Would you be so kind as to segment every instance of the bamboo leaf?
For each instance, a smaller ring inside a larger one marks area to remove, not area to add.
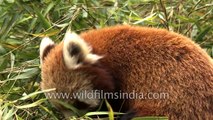
[[[30,34],[36,37],[41,37],[52,36],[57,34],[61,31],[57,29],[53,29],[46,31],[46,32],[34,34]]]
[[[52,116],[54,120],[58,120],[58,118],[54,115],[52,111],[48,109],[48,108],[41,105],[38,106],[40,107],[47,112]]]
[[[79,110],[73,106],[65,102],[58,100],[56,100],[54,101],[62,105],[66,108],[70,110],[77,116],[81,116],[85,113],[81,113],[83,112]]]
[[[7,58],[5,57],[0,57],[0,71],[4,70],[7,66]]]
[[[133,24],[137,24],[142,23],[146,21],[153,21],[151,20],[155,19],[156,15],[155,13],[153,14],[152,14],[144,18],[133,23]]]
[[[17,100],[25,100],[29,98],[31,98],[39,94],[47,92],[53,91],[57,90],[54,88],[53,89],[49,89],[35,92],[29,94],[23,97],[22,97],[19,99]]]
[[[40,11],[37,11],[40,9],[38,8],[35,6],[34,5],[34,10],[36,14],[41,22],[44,28],[47,29],[51,27],[51,24],[50,23]]]
[[[5,26],[2,32],[1,30],[0,33],[1,38],[0,39],[2,39],[2,40],[6,38],[11,29],[13,28],[17,21],[17,19],[21,16],[18,14],[16,14],[13,16],[12,17],[9,21],[10,22],[5,22]],[[6,20],[8,20],[7,18]]]
[[[39,71],[38,68],[30,68],[29,70],[28,68],[26,72],[16,76],[10,79],[11,80],[24,79],[30,78],[37,74],[38,74]]]
[[[202,41],[204,37],[212,28],[212,26],[209,26],[207,27],[197,36],[196,41],[199,42],[197,41]]]
[[[16,108],[20,109],[24,109],[33,107],[38,106],[43,103],[43,102],[47,100],[48,99],[41,99],[37,101],[30,104],[22,105],[16,106]]]
[[[114,120],[114,113],[112,108],[108,102],[109,101],[105,100],[106,104],[107,107],[109,112],[108,117],[109,115],[109,120]]]
[[[2,119],[3,120],[12,120],[13,119],[13,115],[17,112],[16,111],[14,108],[8,109],[8,107],[7,105],[3,112]]]

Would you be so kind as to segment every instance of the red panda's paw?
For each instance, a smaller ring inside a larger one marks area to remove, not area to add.
[[[63,55],[65,64],[68,69],[76,69],[80,67],[84,64],[93,64],[97,62],[98,60],[102,58],[103,57],[92,53],[91,52],[92,48],[78,35],[75,33],[71,33],[69,30],[65,35],[64,40],[63,51]]]

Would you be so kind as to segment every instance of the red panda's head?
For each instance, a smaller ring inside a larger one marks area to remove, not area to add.
[[[56,45],[50,38],[44,38],[40,45],[40,56],[42,75],[41,88],[42,90],[54,88],[56,89],[55,91],[47,94],[46,95],[54,105],[60,109],[63,108],[59,105],[55,104],[54,99],[59,99],[73,105],[79,109],[89,110],[89,109],[97,107],[100,103],[100,99],[96,98],[90,99],[92,98],[74,98],[73,94],[80,93],[86,94],[91,91],[93,95],[96,94],[93,90],[113,91],[114,87],[114,84],[111,76],[101,63],[98,61],[103,58],[103,56],[92,53],[92,47],[87,44],[80,36],[74,33],[67,32],[62,42]]]

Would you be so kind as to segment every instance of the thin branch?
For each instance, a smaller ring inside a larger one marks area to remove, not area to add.
[[[167,11],[162,1],[163,0],[160,0],[160,4],[162,8],[163,12],[165,16],[165,20],[167,21],[164,21],[164,25],[165,24],[167,29],[169,30],[169,26],[168,21],[169,23]]]

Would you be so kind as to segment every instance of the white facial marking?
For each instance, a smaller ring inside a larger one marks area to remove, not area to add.
[[[42,59],[44,51],[46,48],[47,47],[51,45],[51,46],[55,44],[54,43],[49,37],[44,37],[46,38],[43,38],[40,44],[40,61],[42,64]]]

